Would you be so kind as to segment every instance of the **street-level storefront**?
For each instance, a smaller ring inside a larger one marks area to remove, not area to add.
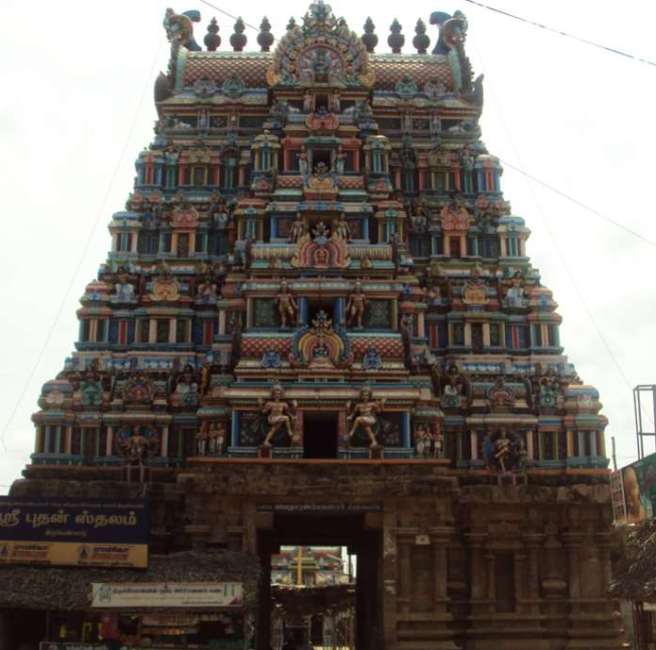
[[[28,650],[90,650],[95,647],[113,650],[142,647],[157,648],[210,648],[214,650],[240,650],[250,645],[253,627],[252,617],[258,573],[257,562],[242,553],[225,551],[199,554],[191,552],[151,557],[148,571],[87,568],[74,569],[22,566],[0,567],[0,582],[7,587],[0,597],[1,635],[6,647]]]

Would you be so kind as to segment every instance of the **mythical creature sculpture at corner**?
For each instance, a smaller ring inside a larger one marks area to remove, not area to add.
[[[284,429],[288,435],[293,445],[300,443],[294,429],[294,414],[297,405],[295,401],[287,402],[283,400],[284,395],[282,387],[278,383],[272,387],[269,401],[259,400],[260,409],[263,414],[267,416],[267,422],[269,426],[265,439],[263,443],[263,447],[272,447],[272,439],[277,432]]]
[[[467,19],[461,11],[456,11],[453,15],[438,11],[431,14],[430,24],[439,26],[439,36],[433,52],[434,55],[446,55],[453,72],[456,91],[462,92],[464,96],[478,106],[483,106],[483,75],[480,75],[472,82],[473,74],[471,64],[465,53],[464,47],[468,26]]]
[[[180,45],[191,51],[200,51],[201,47],[197,43],[194,38],[193,31],[193,22],[200,22],[201,18],[200,12],[193,10],[184,12],[177,15],[173,9],[167,7],[163,24],[167,34],[167,37],[173,46]]]
[[[379,446],[374,429],[378,422],[378,414],[383,411],[385,400],[374,400],[371,389],[365,385],[360,392],[359,401],[355,403],[348,402],[347,407],[347,421],[351,422],[348,438],[350,442],[358,429],[361,428],[368,436],[371,448],[377,448]]]

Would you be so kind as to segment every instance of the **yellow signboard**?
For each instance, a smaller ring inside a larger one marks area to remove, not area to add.
[[[108,566],[142,568],[148,568],[148,546],[144,544],[137,545],[131,544],[102,544],[66,542],[10,541],[0,541],[0,564],[38,564],[76,566]]]

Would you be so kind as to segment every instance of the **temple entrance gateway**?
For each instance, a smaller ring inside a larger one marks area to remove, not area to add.
[[[375,526],[377,513],[349,513],[347,504],[337,504],[321,506],[314,504],[292,504],[276,506],[276,510],[290,510],[273,514],[273,526],[269,530],[258,530],[257,545],[262,569],[259,593],[256,650],[271,650],[271,617],[272,607],[271,584],[271,556],[280,552],[281,546],[345,546],[350,554],[356,556],[355,571],[356,580],[355,595],[355,649],[360,650],[372,650],[382,647],[383,640],[382,617],[382,588],[383,580],[382,529]],[[348,514],[341,512],[345,508]]]
[[[337,413],[325,413],[321,412],[315,413],[304,413],[303,419],[304,421],[304,433],[303,442],[304,458],[313,459],[324,459],[337,458],[338,440],[338,417]]]

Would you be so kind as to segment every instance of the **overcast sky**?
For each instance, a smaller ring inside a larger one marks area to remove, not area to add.
[[[122,208],[133,183],[135,155],[151,141],[155,112],[151,90],[158,71],[166,69],[168,46],[161,23],[165,8],[200,9],[204,20],[195,32],[201,43],[208,20],[217,14],[225,50],[234,22],[198,2],[174,4],[174,0],[46,1],[3,0],[0,33],[0,191],[2,198],[2,253],[0,257],[0,359],[0,428],[7,451],[0,446],[0,495],[18,477],[34,446],[31,419],[42,384],[60,371],[77,335],[77,301],[105,258],[110,242],[106,227],[113,212]],[[467,50],[477,73],[485,73],[486,100],[482,122],[483,138],[491,152],[655,241],[654,107],[656,96],[656,68],[571,41],[462,2],[430,3],[407,0],[394,12],[393,3],[339,1],[331,4],[358,34],[368,14],[375,20],[383,53],[392,20],[397,17],[403,26],[409,53],[417,17],[427,21],[432,10],[463,10],[469,19]],[[503,177],[504,195],[533,231],[527,249],[545,284],[553,290],[562,316],[561,341],[584,382],[598,386],[610,424],[606,434],[617,438],[620,465],[636,457],[631,386],[656,381],[654,247],[525,179],[507,167]],[[489,0],[490,4],[577,35],[655,60],[656,2],[628,0],[620,4],[596,0]],[[222,1],[213,3],[257,26],[266,13],[278,37],[292,14],[298,19],[310,4],[296,0],[283,3]],[[256,47],[256,32],[247,29],[250,50]]]

